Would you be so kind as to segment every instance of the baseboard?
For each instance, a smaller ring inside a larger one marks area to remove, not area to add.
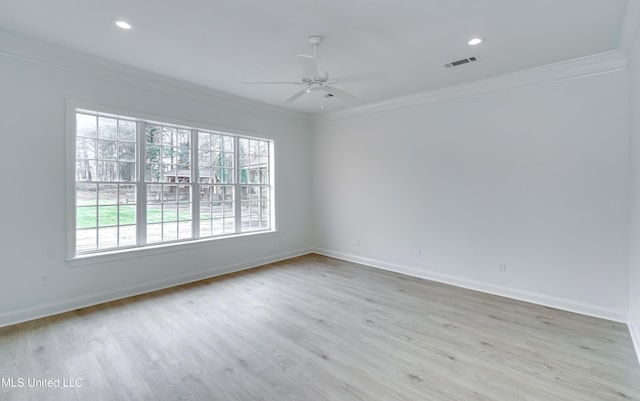
[[[222,267],[218,266],[216,268],[192,274],[175,276],[165,279],[113,291],[105,292],[84,297],[73,298],[23,309],[0,314],[0,327],[2,327],[70,311],[103,303],[151,292],[205,279],[253,268],[267,264],[311,253],[313,249],[302,249],[293,251],[272,255]]]
[[[638,329],[632,322],[628,322],[628,326],[631,338],[635,349],[639,364],[640,364],[640,331],[638,331]]]
[[[500,286],[489,283],[429,271],[350,254],[324,249],[315,249],[314,253],[381,269],[464,288],[523,301],[585,315],[628,324],[628,314],[624,311],[553,296]]]

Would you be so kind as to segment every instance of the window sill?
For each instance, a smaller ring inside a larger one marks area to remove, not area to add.
[[[134,248],[83,255],[79,255],[73,258],[67,259],[67,263],[72,267],[78,267],[95,264],[143,257],[165,253],[179,252],[212,246],[213,244],[222,245],[225,243],[230,243],[251,240],[255,240],[278,235],[278,230],[270,230],[268,231],[263,231],[238,234],[231,236],[227,236],[194,240]]]

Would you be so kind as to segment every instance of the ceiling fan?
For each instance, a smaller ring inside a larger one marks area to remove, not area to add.
[[[335,79],[330,80],[328,72],[319,70],[317,61],[318,53],[318,47],[322,40],[321,36],[311,36],[307,40],[313,48],[313,56],[305,55],[298,55],[300,61],[303,67],[303,73],[301,81],[295,82],[243,82],[243,84],[264,84],[287,85],[294,85],[303,86],[302,89],[284,101],[285,104],[296,100],[306,94],[317,91],[321,91],[325,93],[325,97],[329,98],[336,97],[351,103],[357,101],[357,98],[346,92],[331,85],[339,83],[358,81],[371,78],[368,74],[364,74]]]

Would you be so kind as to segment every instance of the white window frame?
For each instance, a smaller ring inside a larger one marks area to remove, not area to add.
[[[67,247],[67,260],[71,266],[78,266],[166,252],[171,252],[211,245],[212,241],[220,242],[252,240],[267,235],[277,235],[276,216],[276,188],[275,177],[276,163],[275,159],[276,143],[275,138],[240,130],[194,124],[187,121],[176,121],[169,118],[121,110],[111,107],[90,104],[69,100],[67,104],[66,126],[67,130],[67,203],[67,225],[66,229]],[[76,115],[79,111],[95,115],[136,121],[136,181],[129,184],[136,186],[136,221],[137,233],[135,246],[82,253],[76,253]],[[146,160],[146,138],[145,127],[148,123],[191,130],[191,168],[193,172],[190,183],[192,190],[191,201],[192,205],[192,238],[150,244],[146,244],[147,214],[147,203],[145,174]],[[233,170],[234,180],[232,185],[234,189],[235,229],[234,233],[201,238],[199,234],[200,205],[199,172],[197,167],[198,151],[198,135],[200,131],[234,137],[234,152],[235,158]],[[267,141],[269,146],[270,227],[266,229],[241,232],[240,212],[241,196],[240,191],[238,145],[240,138]]]

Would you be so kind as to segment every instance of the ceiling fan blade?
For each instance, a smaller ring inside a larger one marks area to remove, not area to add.
[[[358,101],[358,98],[340,89],[327,85],[323,85],[322,88],[324,91],[337,97],[345,101],[349,102],[354,103]]]
[[[388,78],[389,74],[386,72],[379,71],[377,72],[371,72],[355,74],[338,77],[331,80],[331,83],[337,82],[341,83],[358,82],[374,80],[380,80]]]
[[[303,80],[310,81],[316,80],[318,76],[318,70],[317,61],[314,57],[306,55],[298,55],[299,59],[303,67]]]
[[[298,85],[302,85],[305,83],[301,82],[288,82],[266,81],[264,82],[258,81],[254,82],[241,82],[241,84],[247,84],[252,85],[259,84],[257,85],[264,84],[285,84]]]
[[[294,101],[299,98],[305,94],[310,92],[311,91],[310,88],[305,88],[303,89],[284,101],[285,104],[290,103]]]

